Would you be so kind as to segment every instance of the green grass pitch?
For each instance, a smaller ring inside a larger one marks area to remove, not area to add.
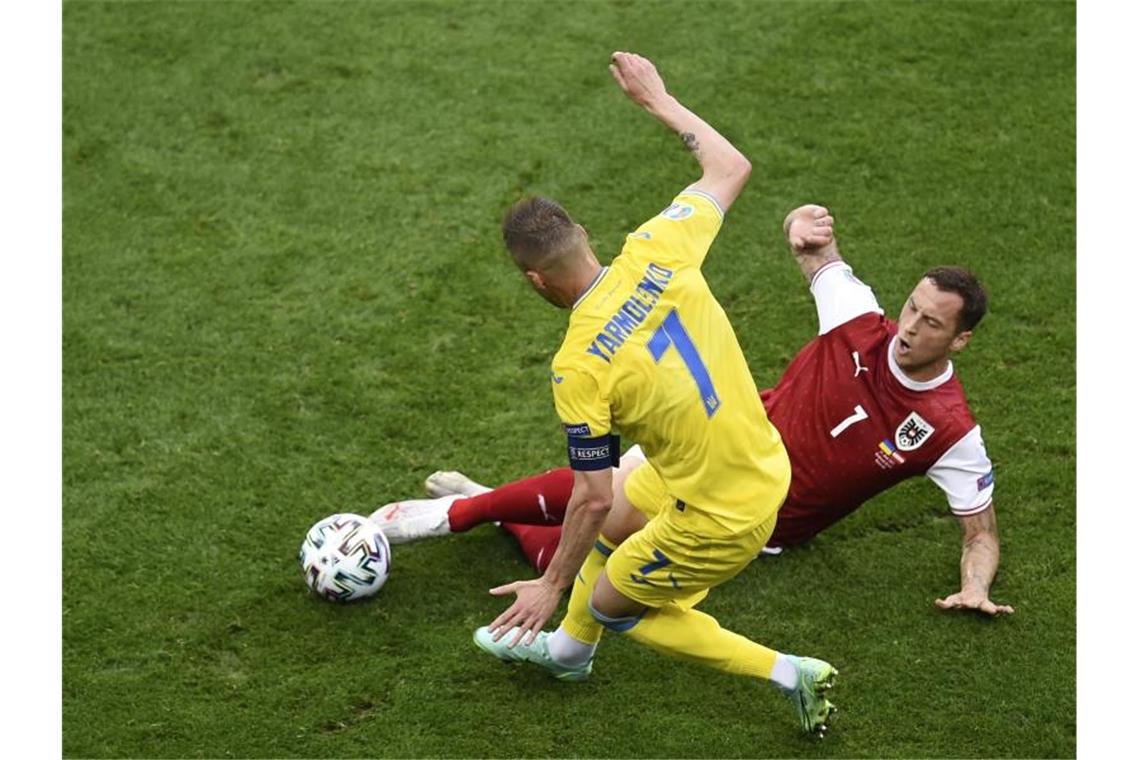
[[[1075,6],[1070,3],[903,3],[621,2],[261,2],[65,3],[63,7],[64,413],[63,753],[68,757],[601,756],[650,757],[1046,757],[1075,755]],[[433,468],[456,467],[495,483],[561,464],[565,458],[546,378],[567,317],[531,294],[501,248],[498,224],[505,207],[526,192],[558,197],[587,228],[607,262],[630,229],[662,208],[698,171],[676,138],[623,98],[605,68],[612,49],[636,50],[656,60],[670,89],[751,157],[755,170],[704,270],[734,324],[759,385],[768,385],[815,329],[812,301],[780,237],[784,212],[805,201],[832,208],[843,253],[892,314],[926,266],[954,262],[975,268],[991,291],[992,311],[956,364],[996,465],[1003,563],[992,597],[1018,609],[1001,621],[938,612],[932,600],[958,589],[959,530],[934,486],[916,481],[883,496],[806,547],[750,568],[705,603],[727,626],[780,649],[826,657],[841,669],[834,734],[819,745],[801,738],[792,710],[773,688],[668,660],[617,637],[606,638],[589,682],[569,686],[477,654],[469,634],[503,608],[485,590],[528,573],[511,540],[494,528],[395,550],[393,575],[377,600],[341,609],[308,595],[294,558],[305,529],[318,518],[415,494]]]

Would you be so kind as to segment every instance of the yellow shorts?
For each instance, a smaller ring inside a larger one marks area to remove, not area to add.
[[[647,525],[626,539],[607,560],[605,570],[610,582],[623,596],[655,609],[671,602],[689,608],[704,598],[709,589],[732,578],[747,566],[766,544],[775,527],[781,494],[770,514],[754,528],[742,534],[728,535],[714,521],[686,504],[682,511],[653,466],[646,462],[629,475],[625,484],[625,493],[631,504],[649,518]]]

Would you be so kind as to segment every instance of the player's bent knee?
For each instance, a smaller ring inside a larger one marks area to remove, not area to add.
[[[599,576],[588,598],[587,607],[594,619],[608,629],[620,633],[624,633],[637,624],[648,609],[645,605],[626,597],[611,584],[604,571]]]
[[[591,614],[597,622],[607,629],[619,633],[625,633],[634,627],[641,619],[645,613],[645,609],[640,614],[620,617],[608,616],[596,609],[592,596],[588,602],[588,608]]]

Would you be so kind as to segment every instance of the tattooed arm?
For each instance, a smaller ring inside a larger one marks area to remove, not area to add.
[[[625,94],[666,126],[678,133],[687,149],[695,156],[703,171],[702,178],[690,187],[715,197],[723,211],[727,211],[747,183],[751,170],[750,161],[716,130],[670,95],[652,62],[638,55],[624,52],[615,52],[611,59],[610,70],[616,82]]]

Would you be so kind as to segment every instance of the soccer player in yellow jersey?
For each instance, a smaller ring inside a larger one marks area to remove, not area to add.
[[[586,678],[604,627],[662,651],[731,673],[773,680],[793,700],[805,731],[822,736],[833,707],[824,694],[837,672],[827,662],[781,654],[720,627],[715,619],[693,608],[712,588],[740,573],[767,543],[790,482],[790,465],[778,432],[768,421],[731,325],[701,274],[701,265],[729,207],[747,183],[752,165],[723,136],[669,95],[652,62],[635,54],[616,52],[609,69],[623,93],[676,133],[701,164],[702,178],[682,191],[665,210],[633,232],[609,267],[600,266],[583,231],[558,204],[543,198],[524,199],[509,211],[502,226],[506,247],[535,290],[553,305],[572,310],[566,336],[552,363],[552,394],[567,437],[574,484],[558,549],[542,578],[503,585],[491,593],[517,595],[513,605],[474,635],[477,645],[503,659],[537,662],[565,681]],[[636,469],[620,493],[612,493],[612,466],[618,466],[618,432],[641,445],[649,465]],[[619,522],[635,508],[651,519],[620,545],[606,539],[605,521]],[[541,632],[567,587],[573,586],[567,615],[555,633]]]

